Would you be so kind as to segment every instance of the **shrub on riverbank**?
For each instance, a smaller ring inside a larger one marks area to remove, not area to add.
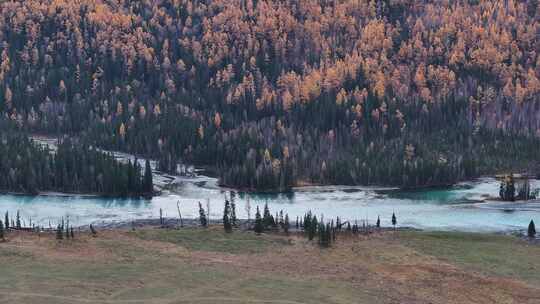
[[[208,225],[208,223],[205,210],[204,209],[202,206],[202,205],[199,201],[198,206],[199,204],[199,221],[201,226],[203,227],[207,227]]]

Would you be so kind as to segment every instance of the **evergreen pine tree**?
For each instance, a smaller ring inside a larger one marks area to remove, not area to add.
[[[255,219],[255,224],[254,231],[258,234],[262,233],[264,229],[263,219],[261,217],[260,211],[258,206],[257,205]]]
[[[200,225],[203,227],[207,227],[208,225],[207,219],[206,217],[206,213],[202,206],[202,205],[199,201],[199,217]]]
[[[284,219],[283,228],[284,231],[288,236],[289,232],[290,225],[289,221],[289,217],[288,214],[286,214]]]
[[[21,229],[21,226],[20,213],[21,212],[17,211],[16,218],[16,227],[17,229]]]
[[[326,247],[330,247],[332,243],[332,229],[331,224],[327,223],[326,226],[325,233],[326,231],[326,237],[325,235],[326,241]]]
[[[231,208],[230,219],[233,226],[236,227],[237,225],[236,209],[236,205],[234,201],[232,199],[231,201]]]
[[[144,189],[143,190],[144,193],[151,194],[153,193],[153,182],[152,171],[149,160],[147,159],[145,163],[145,168],[143,184]]]
[[[499,189],[499,195],[502,200],[506,200],[505,198],[506,192],[506,188],[505,190],[506,186],[504,181],[505,180],[501,181]]]
[[[65,235],[66,239],[69,239],[70,238],[70,234],[69,225],[68,223],[65,228]]]
[[[325,225],[322,223],[320,223],[318,229],[318,239],[319,246],[324,247],[326,247],[326,239],[325,241],[326,236],[325,229]]]
[[[265,204],[263,216],[263,225],[266,230],[274,225],[274,221],[273,217],[270,213],[268,206],[268,204]]]
[[[532,219],[528,227],[528,235],[530,238],[534,238],[536,237],[536,233],[535,224],[533,220]]]
[[[57,227],[56,234],[56,239],[61,240],[63,239],[63,230],[62,225],[59,224]]]
[[[309,213],[305,214],[301,224],[301,226],[305,235],[307,236],[309,233],[309,223],[310,217],[309,219],[310,213],[308,212]]]
[[[380,228],[380,224],[381,224],[380,220],[380,216],[378,216],[376,224],[377,229],[378,228]]]
[[[506,188],[507,194],[507,200],[511,201],[515,201],[515,185],[512,173],[510,176],[509,182]]]
[[[6,211],[5,215],[5,219],[4,223],[5,225],[5,229],[8,230],[9,228],[9,215],[7,211]]]
[[[309,236],[310,232],[311,234],[312,215],[310,210],[307,214],[305,214],[302,227],[303,227],[305,235]]]
[[[394,227],[395,230],[395,226],[397,225],[397,219],[395,213],[393,213],[392,216],[392,224]]]
[[[330,247],[332,239],[332,234],[331,229],[332,231],[331,224],[329,223],[325,224],[321,222],[316,226],[318,226],[319,244],[321,247],[326,248]]]
[[[0,219],[0,240],[3,240],[1,241],[5,240],[4,226],[2,221]]]
[[[230,217],[231,211],[230,202],[227,200],[225,200],[225,203],[223,217],[223,223],[225,232],[229,233],[232,232],[232,225]]]
[[[71,234],[71,238],[74,239],[74,231],[73,227],[69,228],[71,229],[70,234]]]
[[[308,236],[308,238],[311,242],[315,236],[317,232],[318,226],[317,217],[315,216],[314,215],[310,222]]]

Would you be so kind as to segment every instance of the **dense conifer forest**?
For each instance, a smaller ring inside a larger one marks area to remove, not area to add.
[[[112,155],[101,152],[94,148],[79,144],[68,139],[63,140],[56,151],[52,151],[33,142],[24,134],[20,132],[9,123],[1,122],[0,138],[1,142],[0,149],[0,191],[18,193],[36,194],[40,192],[54,191],[70,193],[90,193],[108,196],[148,196],[153,194],[152,176],[147,174],[148,168],[144,172],[138,162],[123,164],[116,161]]]
[[[77,136],[85,145],[132,152],[159,160],[159,168],[171,172],[179,161],[215,169],[223,184],[261,190],[285,190],[293,186],[313,183],[380,184],[410,187],[443,184],[508,169],[534,168],[540,157],[540,79],[540,9],[537,0],[517,1],[340,0],[336,1],[291,0],[280,1],[224,0],[76,0],[17,0],[0,2],[0,111],[25,131]],[[70,189],[89,186],[93,192],[111,184],[81,175],[55,187]],[[127,193],[132,190],[115,188],[113,192]],[[36,187],[20,180],[25,187]]]

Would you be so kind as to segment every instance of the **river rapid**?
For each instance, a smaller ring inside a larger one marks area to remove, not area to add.
[[[52,194],[37,196],[0,195],[0,215],[7,211],[14,216],[18,210],[25,225],[31,223],[43,226],[55,225],[60,220],[69,218],[71,224],[78,226],[92,224],[106,224],[131,221],[139,219],[159,218],[160,209],[165,217],[178,217],[178,206],[184,218],[198,218],[198,205],[200,201],[205,209],[210,205],[210,218],[217,219],[222,217],[223,203],[226,198],[233,200],[236,205],[236,210],[238,218],[248,218],[247,205],[251,206],[250,217],[253,219],[257,205],[261,210],[267,203],[272,213],[282,211],[289,214],[292,223],[306,212],[310,210],[319,217],[323,214],[325,219],[339,217],[344,220],[357,221],[360,225],[364,220],[373,225],[379,215],[383,226],[390,226],[391,215],[394,211],[398,220],[398,225],[430,230],[445,230],[487,232],[515,231],[526,228],[531,219],[540,224],[540,202],[520,203],[506,203],[488,200],[486,196],[497,196],[499,184],[496,180],[487,178],[461,184],[445,189],[431,189],[415,191],[404,191],[396,189],[365,187],[327,186],[299,188],[287,194],[249,194],[219,187],[216,179],[202,176],[197,177],[173,177],[159,195],[150,200],[140,199],[120,199]],[[540,187],[540,181],[533,181],[532,188]]]

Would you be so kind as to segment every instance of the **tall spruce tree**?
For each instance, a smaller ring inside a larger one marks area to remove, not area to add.
[[[394,212],[392,215],[392,220],[391,218],[392,224],[394,227],[395,230],[397,223],[397,218]]]
[[[536,231],[535,224],[533,220],[532,219],[528,227],[528,236],[531,238],[535,238],[536,236]]]
[[[308,238],[310,241],[313,240],[317,232],[318,227],[318,223],[316,215],[315,217],[314,215],[310,222],[308,230]]]
[[[20,213],[21,212],[17,211],[16,216],[16,224],[15,224],[17,229],[21,229],[21,224]]]
[[[57,227],[56,234],[56,239],[58,240],[62,240],[63,238],[63,228],[61,224],[60,223]]]
[[[230,215],[231,217],[231,211],[230,202],[227,200],[225,200],[224,210],[223,215],[223,223],[225,232],[229,233],[232,232],[232,225]]]
[[[149,194],[153,193],[153,182],[152,171],[149,160],[147,159],[145,163],[145,167],[143,183],[144,192]]]
[[[376,223],[376,227],[379,228],[380,228],[381,221],[380,220],[380,216],[378,216]]]
[[[262,220],[259,208],[259,206],[258,205],[256,209],[255,222],[254,231],[258,234],[262,233],[264,229],[263,218]]]
[[[325,239],[326,237],[326,247],[330,247],[332,243],[332,228],[330,223],[327,223],[326,226],[325,230],[326,234]]]
[[[70,231],[69,222],[68,222],[65,227],[65,237],[66,239],[70,239]]]
[[[304,215],[303,224],[304,225],[301,225],[303,228],[305,235],[309,236],[310,232],[311,234],[312,215],[311,211],[307,211],[309,212]]]
[[[9,216],[8,211],[6,211],[4,221],[5,225],[5,229],[8,230],[9,228]]]
[[[266,203],[264,208],[263,219],[263,224],[265,229],[267,229],[273,226],[274,226],[274,219],[270,212],[269,208],[267,203]]]
[[[236,205],[234,201],[235,200],[231,200],[231,210],[230,217],[231,223],[235,228],[237,225],[236,209]]]
[[[5,240],[5,236],[4,225],[2,221],[0,219],[0,240],[3,240],[1,241]]]
[[[320,223],[318,229],[318,243],[320,247],[327,247],[326,242],[326,238],[325,225],[322,223]]]
[[[288,214],[286,214],[284,220],[283,229],[286,235],[290,234],[289,233],[289,231],[290,225],[289,218]]]

